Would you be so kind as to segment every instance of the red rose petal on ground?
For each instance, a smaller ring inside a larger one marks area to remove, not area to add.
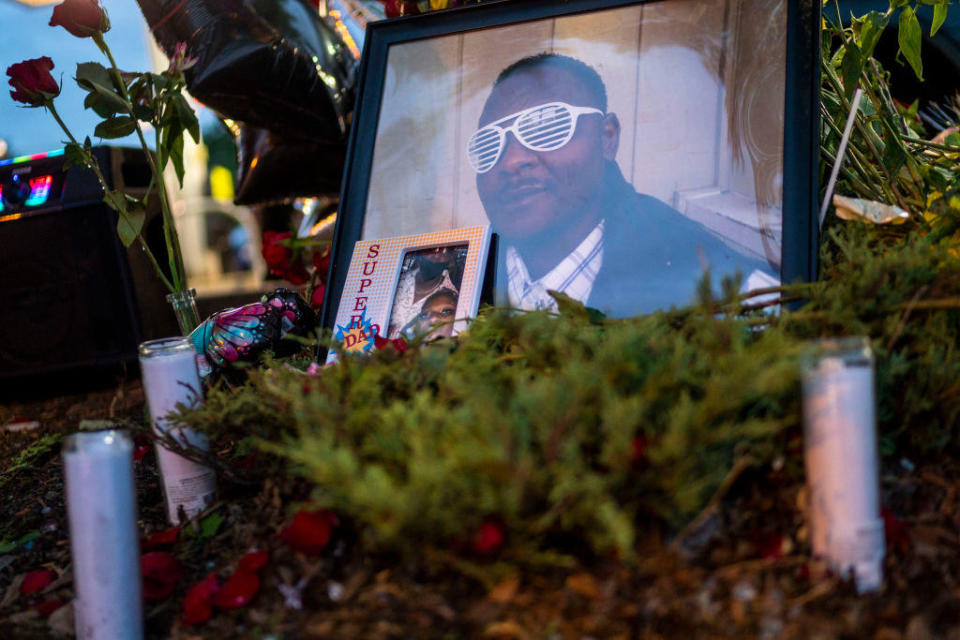
[[[783,557],[783,545],[784,539],[782,535],[775,531],[755,531],[752,536],[757,552],[761,558],[768,559],[773,559]]]
[[[892,511],[885,507],[881,508],[881,516],[883,520],[885,537],[888,547],[895,548],[904,553],[909,549],[911,540],[909,530],[909,526],[897,517]]]
[[[154,549],[159,546],[167,545],[175,543],[178,537],[179,531],[179,527],[174,527],[169,529],[151,534],[147,537],[142,546],[144,550],[149,551]]]
[[[633,437],[631,441],[631,466],[637,466],[643,464],[647,459],[648,440],[645,434],[641,433]]]
[[[252,469],[256,467],[258,462],[258,457],[256,453],[251,453],[237,459],[235,463],[236,466],[241,469]]]
[[[32,606],[39,614],[42,618],[48,618],[52,613],[66,604],[65,602],[58,600],[45,600],[36,603]]]
[[[505,541],[505,537],[502,525],[494,521],[488,520],[481,525],[471,545],[474,552],[480,555],[488,555],[500,549]]]
[[[237,570],[212,597],[213,604],[222,609],[234,609],[243,607],[251,601],[259,589],[260,585],[260,579],[256,573]]]
[[[20,587],[20,594],[27,595],[42,590],[53,582],[57,576],[53,571],[44,569],[27,573]]]
[[[170,596],[173,592],[182,572],[179,561],[167,552],[151,552],[141,556],[141,569],[143,580],[143,598],[149,601],[155,601],[164,599]]]
[[[237,570],[247,572],[254,572],[265,566],[269,557],[268,551],[264,550],[257,551],[248,553],[239,560]]]
[[[308,555],[320,555],[329,541],[332,529],[337,523],[336,515],[326,509],[317,511],[301,511],[297,513],[289,526],[281,532],[280,537],[292,549]]]
[[[199,624],[208,620],[212,614],[212,597],[220,588],[216,574],[210,573],[205,580],[190,587],[184,599],[183,610],[184,610],[183,621],[188,624]]]

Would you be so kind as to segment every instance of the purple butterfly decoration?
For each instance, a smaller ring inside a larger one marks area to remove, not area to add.
[[[255,361],[264,351],[271,350],[278,356],[290,355],[299,349],[299,343],[286,338],[292,335],[305,336],[316,327],[316,316],[307,303],[295,292],[282,288],[262,297],[261,301],[217,312],[208,318],[190,334],[191,339],[199,355],[198,360],[206,359],[205,367],[201,361],[201,375],[206,376],[212,369],[224,369],[235,363]]]

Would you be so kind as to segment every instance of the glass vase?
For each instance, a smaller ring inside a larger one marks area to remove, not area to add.
[[[169,293],[166,297],[172,308],[183,336],[188,336],[200,324],[200,320],[196,305],[196,290],[192,288]]]

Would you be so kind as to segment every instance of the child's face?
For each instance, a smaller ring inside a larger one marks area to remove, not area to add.
[[[452,335],[453,325],[449,322],[455,317],[456,309],[456,299],[450,295],[438,295],[427,302],[420,313],[419,320],[421,330],[426,330],[435,325],[442,322],[448,322],[438,327],[430,334],[429,338],[442,337],[448,337]]]

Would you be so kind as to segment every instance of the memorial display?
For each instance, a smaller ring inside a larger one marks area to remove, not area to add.
[[[804,1],[683,0],[679,2],[576,2],[497,3],[372,24],[368,29],[343,195],[325,326],[332,327],[335,307],[343,289],[353,242],[489,223],[498,238],[493,303],[521,309],[557,308],[546,292],[554,289],[616,318],[689,304],[706,270],[716,281],[739,274],[742,291],[812,278],[817,235],[811,223],[814,145],[815,11]]]
[[[960,499],[960,349],[960,101],[906,103],[875,56],[880,40],[893,38],[908,71],[934,78],[920,42],[949,27],[947,0],[894,0],[846,17],[853,3],[806,0],[520,0],[429,12],[474,2],[393,0],[376,10],[400,17],[368,26],[357,111],[342,113],[353,135],[340,206],[332,195],[295,207],[273,203],[259,253],[274,282],[171,339],[141,344],[141,362],[100,383],[74,376],[82,394],[0,370],[0,581],[0,637],[7,638],[557,638],[955,638],[960,630],[956,529]],[[36,317],[35,333],[1,337],[0,353],[31,353],[46,332],[67,346],[119,337],[111,325],[59,310],[53,298],[91,297],[62,265],[55,281],[45,275],[51,262],[97,257],[80,228],[91,218],[47,205],[78,184],[53,155],[0,161],[0,282],[19,327]],[[161,1],[149,24],[158,32],[225,22],[263,36],[250,60],[303,61],[306,80],[277,72],[244,97],[292,83],[294,93],[235,105],[251,114],[291,122],[289,95],[342,89],[335,38],[358,35],[345,13],[377,0],[227,4],[221,16],[210,1]],[[40,57],[10,73],[17,98],[45,107],[60,87]],[[103,38],[106,17],[96,0],[65,0],[51,21],[63,25],[65,7],[85,8],[95,20],[63,37]],[[250,126],[245,173],[280,139],[260,123]],[[331,27],[296,36],[331,48],[321,55],[272,38],[315,23],[319,15]],[[243,93],[210,45],[202,56],[216,86]],[[95,272],[123,271],[129,261],[97,259]],[[63,202],[101,204],[98,188]],[[328,190],[337,168],[329,164],[315,184]],[[190,309],[196,300],[186,285],[174,301]],[[122,154],[92,149],[114,167]],[[28,241],[45,248],[44,260],[33,260]],[[242,198],[266,195],[253,180]],[[118,92],[127,76],[106,71]],[[134,277],[126,291],[147,294]],[[111,100],[94,87],[90,101]]]

